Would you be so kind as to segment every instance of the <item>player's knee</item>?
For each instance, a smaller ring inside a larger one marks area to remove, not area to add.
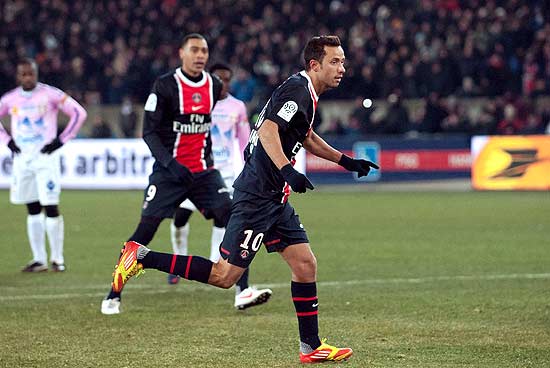
[[[311,278],[315,279],[317,270],[317,261],[315,256],[311,252],[309,255],[302,257],[293,263],[292,271],[294,275],[300,279],[311,279]]]
[[[56,205],[46,205],[48,206],[44,206],[46,215],[48,217],[57,217],[60,215],[58,206]]]
[[[179,207],[178,209],[177,207],[174,217],[174,225],[179,228],[185,226],[189,220],[190,216],[192,215],[192,211],[188,210],[189,209]]]
[[[41,213],[42,209],[42,207],[40,203],[38,202],[33,202],[31,203],[27,203],[27,208],[29,216],[30,215],[37,215]]]

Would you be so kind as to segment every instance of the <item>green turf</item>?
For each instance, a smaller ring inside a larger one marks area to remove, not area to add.
[[[329,338],[329,342],[353,347],[355,354],[346,367],[550,367],[550,193],[327,193],[316,191],[304,196],[293,196],[292,201],[301,216],[318,259],[321,335]],[[153,270],[127,284],[121,316],[102,316],[98,307],[109,286],[110,275],[122,242],[131,234],[138,220],[141,197],[140,192],[63,192],[61,210],[65,217],[67,273],[20,274],[19,269],[31,258],[26,236],[25,207],[8,205],[8,193],[0,190],[0,367],[297,367],[297,325],[289,290],[289,271],[278,255],[259,254],[253,264],[251,282],[273,286],[274,296],[268,304],[239,313],[232,308],[233,292],[187,282],[168,287],[164,274]],[[208,254],[210,225],[196,215],[192,219],[191,252]],[[168,226],[165,222],[150,247],[169,252]]]

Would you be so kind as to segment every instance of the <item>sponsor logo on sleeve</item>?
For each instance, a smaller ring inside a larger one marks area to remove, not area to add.
[[[157,101],[157,95],[153,93],[151,93],[148,97],[147,101],[146,101],[144,109],[145,111],[154,112],[156,111]]]
[[[287,101],[281,108],[278,112],[277,115],[287,122],[289,122],[296,113],[298,110],[298,106],[296,102],[292,101]]]

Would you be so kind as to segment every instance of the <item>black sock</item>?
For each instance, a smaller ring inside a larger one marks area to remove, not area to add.
[[[142,264],[144,268],[153,268],[168,273],[180,276],[190,280],[195,280],[207,284],[213,264],[210,260],[196,256],[185,256],[149,251],[143,259],[139,259],[138,262]]]
[[[237,288],[238,288],[237,291],[239,293],[249,287],[248,280],[249,272],[249,268],[247,268],[239,279],[236,284]]]
[[[302,283],[291,281],[291,289],[292,297],[295,307],[298,320],[300,336],[300,341],[308,345],[313,349],[317,348],[322,344],[318,336],[318,300],[315,282],[309,283]]]
[[[119,292],[115,292],[111,287],[111,289],[106,299],[112,299],[117,298],[121,299],[121,293]]]

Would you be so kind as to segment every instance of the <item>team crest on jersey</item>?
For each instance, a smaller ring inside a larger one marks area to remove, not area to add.
[[[194,93],[192,96],[192,98],[193,102],[198,103],[200,103],[202,100],[202,95],[199,93]]]
[[[240,253],[241,258],[246,259],[249,255],[249,251],[247,250],[241,250]]]

